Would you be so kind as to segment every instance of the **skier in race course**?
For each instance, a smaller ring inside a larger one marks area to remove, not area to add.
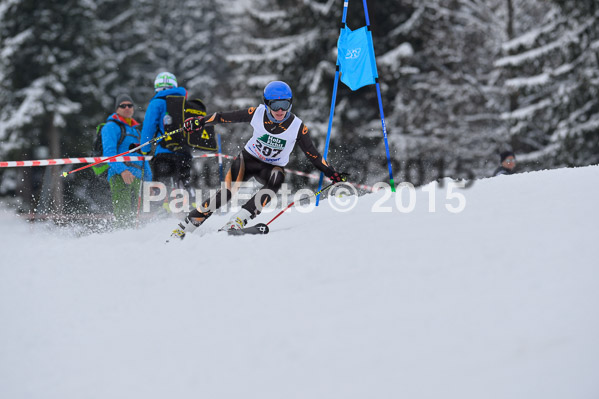
[[[183,239],[186,233],[191,233],[198,227],[217,209],[230,200],[239,187],[240,183],[253,177],[264,186],[249,200],[242,207],[221,230],[242,229],[250,219],[255,218],[271,199],[271,195],[279,190],[285,179],[285,168],[296,142],[313,165],[322,172],[335,183],[344,181],[344,174],[336,172],[324,159],[314,146],[307,128],[297,116],[290,112],[293,98],[291,89],[284,81],[272,81],[264,89],[263,104],[249,109],[214,113],[205,117],[188,118],[183,126],[188,133],[201,131],[205,125],[212,125],[226,123],[250,123],[253,129],[253,135],[231,165],[225,177],[225,192],[218,191],[215,195],[190,212],[172,233],[171,237]]]

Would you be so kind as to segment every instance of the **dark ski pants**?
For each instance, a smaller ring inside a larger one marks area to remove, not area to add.
[[[161,153],[154,156],[150,163],[152,168],[153,180],[164,183],[169,191],[178,188],[183,188],[188,191],[189,195],[193,197],[195,194],[191,184],[191,178],[192,156],[189,154],[181,152],[173,153]]]
[[[264,186],[241,207],[250,212],[252,218],[259,214],[266,205],[271,201],[273,193],[277,193],[281,187],[285,179],[285,175],[283,167],[265,163],[251,156],[246,150],[243,150],[233,162],[225,177],[225,185],[224,192],[218,191],[213,197],[203,202],[197,210],[193,210],[189,215],[192,218],[204,217],[228,202],[237,191],[241,183],[249,180],[253,177]]]

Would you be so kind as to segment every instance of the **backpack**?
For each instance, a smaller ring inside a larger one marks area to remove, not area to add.
[[[121,134],[117,143],[117,148],[125,139],[127,135],[125,127],[121,124],[114,120],[110,120],[100,124],[96,126],[96,134],[95,139],[93,144],[91,156],[94,157],[103,157],[103,151],[102,136],[101,132],[103,127],[108,123],[112,122],[117,123],[121,130]],[[94,172],[97,176],[103,175],[109,168],[109,163],[103,163],[98,165],[91,167]]]
[[[162,98],[166,103],[166,114],[164,122],[165,133],[182,128],[184,121],[188,118],[198,116],[207,116],[206,107],[201,99],[194,99],[186,100],[184,96],[173,96]],[[215,136],[214,127],[208,126],[200,133],[187,134],[183,131],[166,137],[159,142],[161,146],[176,152],[185,148],[198,149],[208,151],[217,151],[217,145]]]

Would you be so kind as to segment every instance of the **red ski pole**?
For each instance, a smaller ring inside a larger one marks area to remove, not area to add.
[[[62,173],[63,177],[67,177],[70,174],[80,171],[107,161],[109,161],[118,157],[126,155],[136,151],[143,147],[154,143],[164,138],[184,130],[184,128],[180,128],[173,131],[167,132],[160,136],[154,138],[134,148],[122,153],[106,158],[94,163],[86,165],[71,171]]]
[[[286,207],[286,208],[281,211],[267,223],[265,224],[268,225],[271,223],[281,215],[295,204],[295,200],[293,202]],[[332,187],[336,183],[332,183],[330,184],[319,191],[309,196],[304,198],[310,198],[313,196],[317,196],[328,189]]]

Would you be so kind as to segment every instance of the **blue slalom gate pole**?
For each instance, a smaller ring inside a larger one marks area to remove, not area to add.
[[[382,100],[380,91],[380,87],[377,78],[376,87],[378,100],[383,132],[383,134],[385,145],[389,174],[391,191],[394,192],[396,191],[393,175],[391,162],[390,157],[390,152],[388,143],[386,126],[384,116],[382,105]]]
[[[376,86],[377,96],[381,120],[386,153],[388,168],[389,173],[390,185],[392,192],[395,192],[395,185],[392,171],[392,167],[390,157],[390,152],[388,142],[386,126],[384,116],[382,103],[382,99],[378,77],[378,72],[375,80]],[[363,5],[365,16],[367,28],[369,32],[368,39],[370,43],[371,59],[372,66],[374,71],[377,71],[373,45],[372,40],[370,24],[368,11],[367,4],[367,0],[363,0]]]
[[[332,99],[331,103],[329,119],[327,134],[323,156],[324,160],[326,161],[328,153],[329,146],[335,107],[337,90],[338,89],[339,73],[339,63],[337,62],[334,82]],[[344,1],[344,5],[342,19],[342,23],[345,27],[346,21],[348,4],[348,1]],[[321,193],[324,177],[324,173],[320,172],[320,176],[318,190],[317,192]],[[315,205],[318,206],[319,205],[320,193],[316,197]]]
[[[335,105],[338,86],[339,74],[339,66],[337,65],[335,76],[331,106],[329,120],[327,135],[325,145],[323,157],[326,162],[330,142],[330,138],[332,127]],[[324,172],[321,172],[319,181],[318,192],[320,192],[322,188],[324,176]],[[315,205],[318,206],[319,202],[320,194],[316,196],[316,200]]]

